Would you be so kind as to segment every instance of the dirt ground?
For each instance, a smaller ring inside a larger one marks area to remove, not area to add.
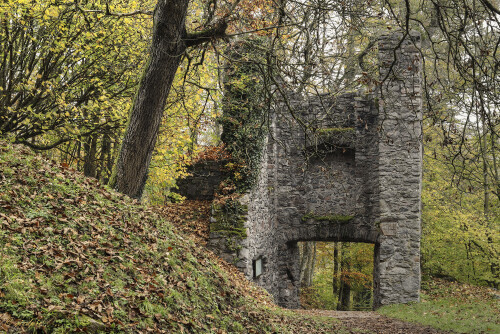
[[[338,319],[344,327],[352,333],[400,334],[449,333],[447,332],[441,331],[425,326],[386,317],[374,312],[346,311],[316,310],[296,310],[297,313],[312,315],[333,317]]]

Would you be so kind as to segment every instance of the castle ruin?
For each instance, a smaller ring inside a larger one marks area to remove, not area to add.
[[[297,119],[291,117],[285,103],[276,105],[270,115],[269,133],[263,151],[258,179],[252,189],[238,200],[248,208],[244,224],[246,235],[236,248],[227,248],[225,236],[213,231],[210,235],[209,247],[224,258],[235,263],[248,279],[263,287],[272,294],[279,305],[290,308],[299,308],[299,249],[297,243],[304,241],[360,242],[374,244],[374,306],[419,301],[420,271],[422,141],[421,58],[419,51],[420,35],[411,32],[403,41],[403,32],[381,36],[378,43],[380,80],[380,87],[372,93],[360,92],[345,94],[339,97],[321,96],[306,98],[290,94],[286,105],[293,107],[294,113],[310,125],[311,131],[303,131]],[[181,188],[188,188],[189,178]],[[201,191],[198,185],[194,191]]]

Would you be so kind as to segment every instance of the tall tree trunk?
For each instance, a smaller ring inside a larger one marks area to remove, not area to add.
[[[111,156],[111,143],[110,136],[108,133],[104,133],[103,136],[101,146],[101,152],[99,160],[100,160],[100,167],[97,176],[97,178],[101,180],[104,184],[107,183],[109,174],[108,166],[107,162],[109,159],[110,154]]]
[[[494,185],[493,185],[496,190],[496,195],[500,198],[500,186],[498,170],[497,164],[496,149],[496,143],[495,136],[498,140],[497,132],[492,131],[490,134],[491,148],[491,156],[493,171],[492,176]],[[491,261],[491,265],[490,267],[493,277],[498,277],[499,267],[498,263],[494,261]],[[490,230],[495,231],[494,221],[492,218],[491,223],[487,226],[492,229]],[[499,289],[500,283],[497,282],[492,284],[494,288]],[[491,234],[488,238],[488,243],[491,244],[493,243],[493,238],[492,240]]]
[[[342,272],[340,282],[340,289],[337,307],[337,310],[344,311],[350,310],[351,308],[351,288],[350,284],[349,279],[345,274],[350,270],[350,266],[348,262],[344,263],[343,267],[345,270],[343,268]]]
[[[342,246],[342,253],[340,257],[341,268],[340,277],[340,285],[338,299],[337,310],[346,311],[351,309],[351,291],[350,280],[351,278],[347,276],[351,270],[351,260],[348,254],[349,243],[344,243]]]
[[[493,243],[494,243],[492,235],[495,230],[494,219],[490,215],[490,199],[489,194],[491,185],[488,174],[488,169],[492,167],[487,164],[493,159],[493,163],[495,163],[494,156],[494,152],[492,155],[488,155],[488,135],[493,138],[494,134],[487,131],[486,118],[486,111],[483,106],[481,109],[481,119],[482,137],[481,153],[483,161],[483,187],[484,215],[486,222],[486,227],[491,232],[487,235],[487,239],[490,249],[493,249]],[[494,279],[498,276],[498,266],[495,258],[490,258],[490,270]],[[493,280],[490,283],[492,287],[496,288],[500,285]],[[494,141],[492,141],[492,151],[493,153],[494,145]]]
[[[81,157],[81,137],[78,137],[78,139],[76,143],[77,146],[76,151],[76,156],[77,170],[81,171],[80,167]]]
[[[309,242],[310,254],[308,261],[307,271],[307,275],[305,277],[305,283],[308,287],[312,286],[313,280],[314,271],[316,262],[316,242]]]
[[[189,0],[158,0],[154,13],[153,36],[150,51],[150,57],[143,76],[129,117],[129,121],[115,168],[110,183],[116,190],[134,198],[140,198],[146,181],[149,166],[156,141],[166,101],[176,72],[186,48],[185,37],[185,22]]]
[[[339,274],[341,270],[340,256],[340,252],[341,242],[334,242],[334,261],[333,266],[334,266],[333,270],[332,287],[333,294],[335,295],[338,293],[339,287]]]
[[[97,134],[87,136],[84,146],[84,166],[83,164],[84,175],[88,177],[96,177],[96,172],[97,168],[96,163],[97,141]]]
[[[140,198],[142,194],[147,178],[148,170],[157,137],[167,98],[182,56],[188,47],[199,45],[225,36],[229,14],[207,30],[190,34],[186,32],[185,22],[189,0],[158,0],[154,13],[153,35],[149,59],[138,90],[129,118],[119,155],[109,184],[116,190],[133,198]],[[235,0],[229,10],[230,14],[241,0]]]
[[[67,142],[66,144],[60,145],[65,148],[61,151],[61,161],[65,163],[69,163],[69,152],[71,148],[71,142]]]
[[[312,284],[312,279],[313,277],[316,258],[316,242],[304,242],[301,247],[300,272],[300,283],[301,287],[310,287]]]

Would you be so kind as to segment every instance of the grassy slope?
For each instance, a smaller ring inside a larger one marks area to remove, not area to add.
[[[421,303],[413,303],[405,305],[392,305],[383,307],[377,311],[385,315],[403,320],[427,325],[438,329],[460,333],[500,333],[500,301],[498,293],[491,289],[453,282],[449,282],[437,279],[425,281],[422,283]]]
[[[270,299],[262,290],[249,285],[239,273],[227,270],[218,265],[218,259],[175,231],[170,224],[144,206],[103,187],[98,182],[32,153],[28,149],[0,142],[0,332],[20,332],[37,330],[43,333],[96,332],[222,333],[307,332],[311,333],[330,332],[337,326],[334,320],[299,318],[273,306]]]

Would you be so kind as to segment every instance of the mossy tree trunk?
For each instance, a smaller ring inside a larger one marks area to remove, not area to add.
[[[97,140],[98,134],[94,134],[87,137],[84,143],[84,154],[85,152],[83,168],[85,176],[92,177],[96,177],[97,166],[96,162],[97,144]]]
[[[110,134],[104,133],[102,139],[101,150],[99,159],[100,163],[100,167],[97,174],[97,178],[101,180],[103,183],[107,183],[109,175],[108,163],[107,163],[111,154],[111,139],[109,135]]]

